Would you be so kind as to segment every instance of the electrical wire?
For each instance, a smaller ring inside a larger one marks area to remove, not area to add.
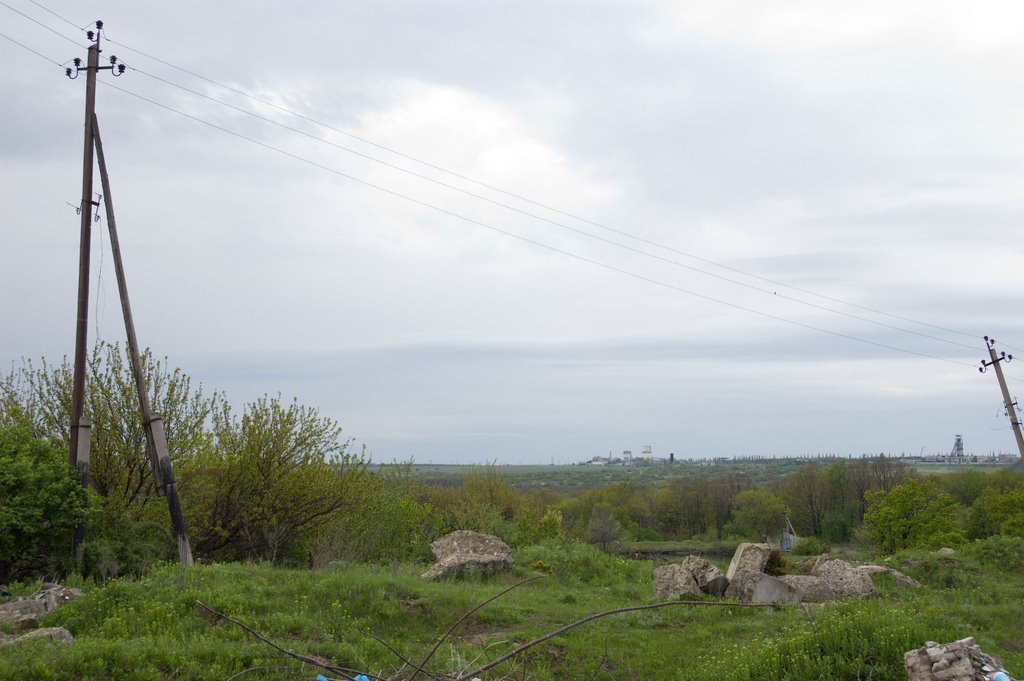
[[[11,37],[3,33],[0,33],[0,37],[4,38],[11,42],[50,63],[62,68],[64,67],[64,65],[26,45]]]
[[[0,4],[13,12],[34,23],[48,31],[77,46],[81,46],[79,43],[23,12],[0,0]]]
[[[298,112],[268,100],[181,67],[132,46],[107,38],[108,41],[164,65],[193,77],[305,121],[448,175],[586,224],[707,264],[770,284],[893,319],[975,339],[977,334],[941,326],[880,310],[823,294],[759,275],[687,252],[563,210],[459,173],[394,149]],[[339,146],[343,149],[370,159],[471,195],[507,208],[505,205],[371,157]],[[258,117],[260,116],[169,81],[163,81],[229,107]],[[561,224],[542,218],[538,218],[554,224]],[[715,276],[702,270],[696,271]],[[159,78],[140,71],[144,75]],[[960,344],[964,347],[976,347]]]
[[[649,240],[621,230],[579,216],[447,169],[372,141],[202,75],[183,68],[126,44],[112,40],[107,36],[107,41],[196,78],[311,123],[449,175],[544,209],[685,257],[780,287],[897,320],[967,337],[976,338],[974,334],[927,323],[853,303],[764,277]],[[429,182],[578,234],[648,257],[707,276],[792,302],[885,328],[972,350],[975,346],[908,329],[783,294],[695,267],[590,233],[450,184],[330,141],[205,94],[129,65],[132,70],[163,83],[268,123]],[[75,23],[35,0],[30,0],[33,4],[75,28],[81,30]],[[70,41],[70,39],[0,0],[0,4]]]
[[[968,349],[975,350],[975,346],[890,324],[797,298],[745,282],[740,281],[625,244],[592,233],[493,199],[414,171],[325,139],[313,134],[223,101],[129,65],[129,69],[140,74],[248,116],[291,132],[428,182],[560,228],[662,262],[784,300],[889,329]]]
[[[78,31],[83,31],[94,23],[90,22],[80,27],[73,22],[66,18],[43,5],[35,0],[28,0],[33,4],[37,6],[55,17],[76,28]]]
[[[765,318],[857,342],[910,355],[931,359],[966,367],[974,368],[972,364],[891,345],[809,324],[727,301],[687,289],[590,258],[515,233],[357,177],[303,156],[230,129],[105,81],[100,81],[103,85],[221,132],[394,197],[555,253],[645,282]]]
[[[972,368],[973,364],[920,352],[816,326],[720,299],[693,291],[571,252],[497,227],[354,176],[305,157],[229,129],[139,94],[101,80],[103,85],[156,106],[235,137],[384,193],[521,241],[598,267],[688,295],[765,318],[833,336],[901,353]],[[5,35],[0,34],[12,42],[51,63],[58,63],[33,49]],[[0,5],[7,5],[0,0]]]

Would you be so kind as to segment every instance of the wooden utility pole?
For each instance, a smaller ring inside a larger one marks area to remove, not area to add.
[[[73,381],[70,441],[70,463],[74,468],[79,466],[79,430],[84,409],[84,390],[87,343],[89,295],[89,272],[90,268],[93,172],[94,160],[93,122],[94,118],[96,77],[98,66],[99,42],[88,47],[86,75],[85,137],[84,142],[82,195],[79,210],[81,216],[76,338]],[[80,60],[76,58],[76,68],[81,71]],[[87,476],[88,461],[86,452],[85,471]]]
[[[997,354],[994,348],[995,340],[986,336],[984,337],[991,361],[982,361],[978,372],[984,373],[990,365],[995,371],[1002,394],[1005,408],[1013,429],[1021,458],[1024,462],[1024,436],[1019,415],[1016,409],[1016,402],[1012,400],[1001,368],[1000,362],[1013,360],[1013,356],[1002,352]]]
[[[117,63],[116,57],[111,57],[109,66],[99,66],[100,41],[103,22],[96,21],[96,32],[90,31],[86,34],[92,43],[88,49],[86,67],[82,67],[80,58],[74,58],[74,68],[66,68],[66,75],[74,80],[83,69],[86,74],[86,93],[84,134],[82,196],[79,208],[81,219],[75,357],[74,361],[71,411],[69,464],[77,470],[83,489],[88,486],[89,454],[91,421],[84,418],[84,394],[88,330],[89,276],[91,253],[91,224],[93,201],[94,134],[96,77],[99,70],[111,70],[115,76],[123,74],[126,66]],[[77,525],[74,530],[72,542],[73,555],[77,555],[78,550],[84,538],[84,525]]]
[[[144,376],[126,282],[114,215],[112,196],[98,123],[94,115],[93,131],[113,260],[127,337],[127,341],[146,438],[147,448],[157,492],[167,498],[173,529],[176,539],[179,558],[184,565],[193,565],[193,559],[174,478],[161,416],[152,412]]]

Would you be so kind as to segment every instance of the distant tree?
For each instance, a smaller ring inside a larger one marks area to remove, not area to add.
[[[822,536],[825,516],[829,509],[832,501],[830,491],[828,470],[817,463],[811,463],[798,469],[788,477],[782,488],[782,496],[791,514],[791,519],[799,535]]]
[[[784,502],[774,493],[766,489],[752,489],[740,492],[735,498],[733,504],[733,518],[738,531],[745,537],[759,541],[766,541],[769,537],[777,534],[784,527],[787,515]]]
[[[867,510],[867,493],[876,490],[887,492],[901,483],[910,475],[911,471],[908,465],[902,461],[880,455],[872,458],[863,458],[856,460],[848,467],[848,483],[855,512],[853,517],[855,524],[862,521]]]
[[[822,538],[831,542],[844,542],[850,539],[854,525],[860,521],[858,515],[858,504],[852,493],[849,467],[845,461],[840,461],[827,468],[828,494],[829,501],[828,507],[822,520]]]
[[[943,490],[934,481],[908,478],[888,492],[880,490],[867,493],[868,508],[864,521],[868,534],[881,552],[889,553],[908,548],[935,548],[962,544],[965,538],[964,532],[957,521],[958,505],[951,495]]]
[[[606,553],[611,551],[622,539],[622,530],[609,505],[605,504],[600,504],[594,507],[587,529],[587,542],[597,546]]]

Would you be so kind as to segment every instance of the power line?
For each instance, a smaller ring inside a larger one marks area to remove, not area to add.
[[[547,244],[500,228],[353,176],[302,156],[244,135],[125,89],[108,83],[102,83],[123,93],[208,126],[225,133],[366,186],[413,203],[541,248],[624,275],[695,297],[770,319],[826,334],[902,353],[973,368],[970,364],[903,348],[801,322],[699,293],[642,275]],[[6,35],[0,34],[12,42],[51,63],[60,65],[55,61]],[[904,329],[889,327],[909,333],[917,333]],[[833,312],[844,313],[826,308],[821,308]],[[0,5],[8,6],[0,0]]]
[[[0,4],[13,12],[34,23],[48,31],[77,46],[80,47],[79,43],[32,17],[6,3],[0,0]]]
[[[698,268],[675,260],[606,238],[470,191],[330,141],[313,134],[223,101],[135,67],[129,66],[135,72],[217,104],[310,139],[412,176],[563,229],[647,257],[767,295],[874,325],[973,350],[975,346],[890,324],[804,300]]]
[[[457,178],[613,233],[719,268],[807,295],[904,322],[972,338],[977,335],[904,317],[822,294],[758,275],[695,255],[559,209],[447,169],[372,141],[233,87],[191,71],[108,37],[108,41],[179,71],[311,123]],[[501,202],[338,144],[218,99],[134,67],[131,68],[141,74],[231,109],[319,142],[429,182],[578,234],[648,257],[707,276],[813,308],[889,329],[968,349],[975,346],[908,329],[797,298],[711,272],[623,244]],[[80,31],[75,23],[34,0],[29,1]],[[67,40],[73,41],[0,0],[1,4]]]
[[[972,364],[903,348],[824,328],[772,314],[696,292],[556,247],[506,230],[357,177],[321,163],[206,120],[108,82],[102,82],[105,86],[240,139],[338,176],[417,205],[567,257],[639,280],[755,315],[833,336],[897,352],[971,368]]]
[[[91,26],[93,22],[90,22],[80,27],[76,24],[68,19],[48,8],[35,0],[28,0],[33,4],[37,6],[57,18],[74,27],[78,30],[82,31]]]
[[[3,33],[0,33],[0,37],[2,37],[48,62],[60,67],[64,65],[47,56]]]
[[[783,287],[797,292],[893,319],[953,334],[976,339],[976,334],[928,323],[826,295],[721,263],[635,235],[620,229],[574,214],[429,162],[373,141],[290,109],[281,105],[181,67],[133,47],[107,38],[109,41],[159,63],[216,86],[278,110],[300,119],[432,169],[524,202],[601,229],[707,264],[779,287]],[[544,221],[571,229],[561,224],[506,205],[372,157],[337,145],[332,145],[399,170],[512,210],[518,211]],[[168,84],[229,107],[302,134],[307,134],[243,109],[239,108],[172,82],[164,80]],[[741,285],[745,284],[698,269],[690,268],[699,272]],[[888,327],[933,339],[937,337],[895,327]],[[967,348],[976,347],[941,339],[937,339]],[[157,76],[140,71],[144,75],[163,80]],[[831,310],[840,314],[846,314],[836,310]],[[805,302],[790,298],[798,302]]]

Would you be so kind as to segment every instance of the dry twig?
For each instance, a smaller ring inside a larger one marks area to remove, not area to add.
[[[484,606],[517,588],[535,580],[542,578],[542,576],[535,576],[517,583],[480,603],[465,613],[454,622],[437,641],[433,647],[424,658],[408,681],[414,681],[417,675],[422,672],[424,667],[438,649],[443,642],[460,624],[472,614]]]
[[[466,681],[518,655],[532,647],[577,627],[594,620],[612,615],[682,605],[703,606],[738,607],[750,607],[757,608],[770,607],[775,608],[777,604],[749,604],[719,601],[671,601],[668,602],[621,608],[596,613],[564,626],[518,647],[510,652],[489,663],[460,676],[456,681]]]
[[[213,614],[238,626],[253,636],[277,650],[293,658],[322,669],[342,675],[348,681],[352,681],[355,675],[362,673],[374,679],[384,680],[356,670],[327,664],[314,658],[291,651],[269,639],[245,624],[218,611],[200,601],[196,601],[200,606]]]

